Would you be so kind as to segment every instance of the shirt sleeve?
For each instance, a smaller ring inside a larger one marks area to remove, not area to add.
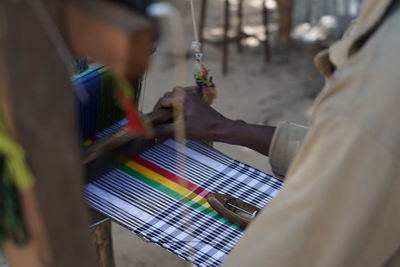
[[[279,125],[275,131],[270,147],[269,156],[272,172],[277,176],[282,177],[286,176],[286,173],[292,160],[295,156],[301,145],[307,133],[308,128],[291,122],[284,121]]]
[[[277,266],[281,267],[338,266],[384,266],[385,260],[396,253],[400,239],[398,228],[400,224],[400,196],[399,165],[398,158],[389,150],[361,128],[342,115],[333,114],[320,120],[311,126],[302,146],[292,163],[283,189],[263,210],[249,227],[240,242],[226,262],[226,266]]]

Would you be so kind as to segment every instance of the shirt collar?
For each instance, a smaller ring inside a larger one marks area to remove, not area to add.
[[[379,21],[393,0],[364,0],[360,14],[356,22],[352,28],[346,33],[342,40],[338,42],[331,46],[330,51],[330,59],[333,64],[338,68],[342,67],[347,61],[350,49],[356,40],[366,33]]]

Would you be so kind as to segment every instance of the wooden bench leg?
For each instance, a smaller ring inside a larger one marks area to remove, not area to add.
[[[237,49],[239,53],[242,53],[243,49],[242,42],[243,32],[242,28],[243,22],[243,0],[239,0],[238,12],[237,16],[238,16],[237,36]]]
[[[114,257],[113,250],[112,242],[111,225],[111,220],[107,220],[94,228],[95,229],[91,232],[91,236],[93,244],[97,253],[99,264],[100,267],[115,267]]]
[[[289,42],[292,25],[292,17],[293,1],[291,0],[278,0],[277,3],[278,3],[279,17],[279,35],[280,41],[282,44],[286,44]],[[308,11],[311,12],[311,9]]]
[[[228,70],[228,65],[229,45],[229,38],[228,34],[229,28],[230,21],[229,23],[230,17],[230,4],[229,0],[225,0],[224,15],[224,22],[223,51],[223,56],[222,61],[223,70],[222,68],[223,75],[226,75]]]
[[[269,31],[269,12],[266,5],[267,0],[264,0],[262,4],[263,5],[262,9],[263,17],[263,21],[265,29],[265,43],[264,41],[265,49],[265,60],[266,62],[270,62],[271,58],[270,36]]]

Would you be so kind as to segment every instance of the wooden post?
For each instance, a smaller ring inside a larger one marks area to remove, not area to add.
[[[238,18],[237,35],[237,49],[239,53],[242,53],[243,49],[242,42],[243,32],[242,28],[243,24],[243,0],[239,0],[238,7],[238,15],[237,13]]]
[[[99,263],[100,267],[115,267],[112,242],[111,233],[111,220],[107,220],[94,228],[91,234],[93,244],[97,252],[97,256]]]
[[[22,146],[25,151],[27,161],[35,177],[35,187],[21,193],[21,198],[29,229],[32,236],[30,253],[24,254],[24,250],[13,246],[7,247],[6,256],[14,266],[28,266],[86,267],[97,266],[94,250],[90,242],[88,228],[89,222],[87,209],[83,197],[83,174],[75,115],[75,99],[71,88],[68,74],[56,46],[54,36],[44,27],[49,26],[58,27],[62,17],[60,14],[62,1],[41,0],[45,7],[42,11],[48,13],[57,25],[42,25],[38,15],[26,1],[11,1],[7,0],[3,2],[8,28],[0,40],[6,68],[8,83],[7,91],[11,117],[15,131],[13,136]],[[33,263],[28,265],[24,265],[24,260]],[[37,220],[30,221],[31,217]]]
[[[293,1],[291,0],[278,0],[277,3],[278,3],[279,17],[279,38],[281,43],[285,44],[289,43],[292,26],[292,19]]]
[[[271,46],[269,30],[269,12],[266,5],[267,0],[264,0],[262,4],[263,5],[262,9],[263,17],[263,21],[265,29],[265,40],[264,44],[265,48],[265,60],[266,62],[270,62],[271,58]]]
[[[223,71],[222,69],[223,75],[226,75],[228,71],[228,66],[229,46],[229,36],[228,31],[229,33],[230,17],[230,4],[229,0],[225,0],[224,9],[224,27],[223,46],[223,56],[222,61]]]

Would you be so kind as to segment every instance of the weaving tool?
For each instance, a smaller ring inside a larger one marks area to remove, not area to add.
[[[222,216],[211,207],[207,200],[210,192],[220,192],[244,200],[260,209],[278,193],[282,185],[282,181],[232,159],[205,145],[189,141],[186,146],[170,139],[161,144],[146,144],[143,140],[131,138],[131,142],[137,140],[133,148],[126,143],[117,149],[108,150],[109,157],[102,161],[103,153],[87,166],[94,165],[99,161],[103,167],[105,160],[109,166],[98,173],[91,172],[91,178],[85,187],[86,198],[91,208],[111,218],[116,222],[179,256],[200,266],[219,266],[239,240],[243,233],[243,229]],[[108,138],[124,126],[124,122],[118,116],[108,121],[111,125],[100,131],[86,143]],[[101,82],[94,82],[107,73],[101,68],[93,72],[87,71],[88,79],[80,78],[85,88],[90,91],[87,95],[95,95],[95,88],[101,88]],[[184,157],[186,163],[184,168],[175,163]],[[92,111],[97,109],[84,107],[82,111]],[[87,105],[97,102],[88,101]],[[117,104],[111,109],[118,109]],[[86,117],[82,113],[80,117]],[[162,120],[170,118],[166,116]]]
[[[231,221],[237,225],[245,229],[248,225],[256,216],[260,211],[260,209],[248,203],[242,201],[231,196],[224,194],[212,193],[207,196],[207,200],[213,209],[214,209],[223,217]]]
[[[104,154],[142,136],[142,132],[133,132],[126,128],[127,122],[124,118],[124,111],[119,105],[113,92],[118,85],[116,84],[112,74],[103,66],[96,66],[74,77],[72,83],[75,84],[81,84],[83,89],[88,96],[88,100],[84,102],[77,101],[77,105],[80,125],[80,130],[81,140],[84,145],[84,164],[89,163]],[[143,120],[150,124],[155,125],[172,119],[172,112],[168,108],[163,110],[155,111],[143,116]],[[135,99],[139,98],[141,83],[141,78],[135,82]],[[106,133],[99,138],[95,135],[107,129]]]
[[[84,142],[87,146],[85,153],[85,162],[91,165],[101,162],[103,155],[111,154],[112,167],[97,174],[85,187],[87,201],[92,208],[110,217],[115,221],[145,238],[200,266],[219,266],[241,237],[243,229],[223,217],[210,207],[206,197],[214,191],[228,194],[247,201],[261,208],[274,196],[279,192],[282,182],[279,180],[225,156],[207,146],[189,141],[186,146],[172,140],[157,145],[151,144],[141,152],[146,145],[140,141],[135,149],[129,148],[129,143],[138,139],[124,129],[126,123],[122,119],[116,121],[107,128],[101,130]],[[199,69],[197,83],[204,88],[212,88],[212,78],[208,77],[205,66],[196,60]],[[152,122],[171,119],[169,110],[156,114],[149,114]],[[81,114],[82,119],[85,120],[85,116]],[[94,110],[88,106],[89,111]]]
[[[97,157],[108,150],[113,149],[126,143],[141,135],[149,136],[148,127],[140,127],[141,123],[137,118],[137,114],[130,116],[129,115],[136,112],[136,108],[132,106],[132,96],[125,99],[122,96],[122,101],[120,100],[125,106],[125,110],[131,111],[127,113],[128,121],[132,121],[130,117],[136,120],[136,125],[140,126],[130,130],[131,134],[124,128],[119,129],[108,136],[99,141],[97,141],[88,148],[85,153],[85,163],[91,162]],[[192,0],[191,5],[195,39],[192,46],[195,52],[195,56],[194,77],[197,85],[201,90],[205,102],[211,104],[217,95],[212,77],[209,77],[209,71],[206,67],[202,59],[203,55],[201,51],[201,45],[198,40],[197,28],[194,13],[194,6]],[[180,25],[176,10],[169,5],[163,4],[162,3],[149,6],[147,7],[148,13],[155,17],[165,17],[172,21],[170,23],[173,28]],[[144,116],[143,118],[147,125],[157,122],[166,121],[172,117],[172,112],[164,110],[149,114],[151,116]],[[183,121],[176,118],[180,117],[177,113],[179,108],[175,107],[176,129],[176,134],[180,133],[181,139],[184,139]],[[176,45],[175,48],[179,47],[183,43],[180,32],[173,31],[175,36],[174,40],[180,40],[181,42]],[[119,92],[118,97],[129,94],[129,90],[124,89]],[[182,75],[182,66],[178,69],[177,76]],[[123,82],[122,87],[120,82],[119,88],[124,88],[127,83]],[[71,28],[75,28],[74,24]],[[138,99],[137,94],[135,99]]]

